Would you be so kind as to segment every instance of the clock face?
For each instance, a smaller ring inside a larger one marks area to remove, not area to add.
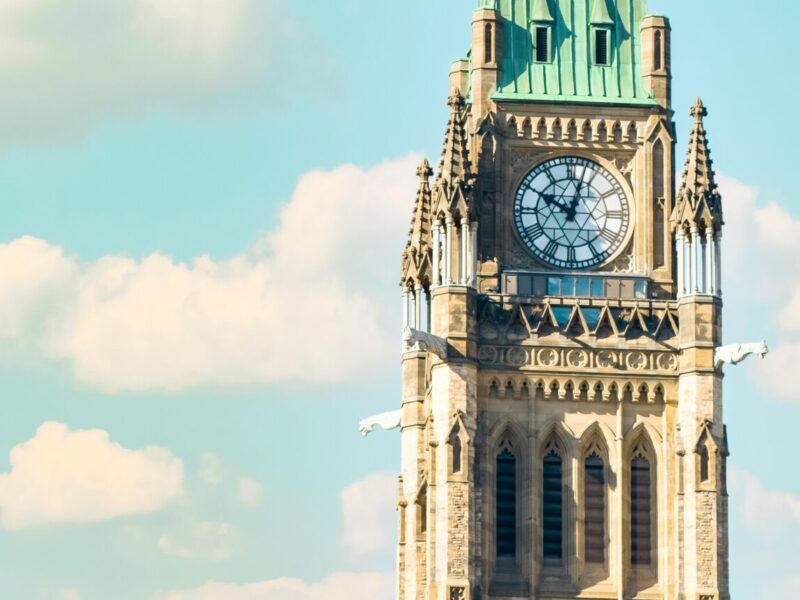
[[[554,267],[566,269],[584,269],[603,264],[618,251],[626,239],[630,223],[630,209],[628,200],[620,183],[608,170],[593,161],[576,157],[561,157],[541,163],[525,177],[516,194],[514,210],[515,221],[519,234],[527,246],[540,260]]]

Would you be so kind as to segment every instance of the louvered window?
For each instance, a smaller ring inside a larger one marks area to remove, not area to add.
[[[652,526],[651,509],[652,500],[651,485],[651,469],[650,464],[644,457],[637,457],[632,461],[631,468],[631,549],[632,565],[651,565]]]
[[[493,59],[493,30],[491,24],[486,24],[485,29],[485,38],[484,42],[485,46],[485,63],[491,63]]]
[[[606,536],[606,505],[605,476],[604,461],[596,454],[592,454],[585,462],[584,496],[585,504],[585,559],[587,563],[605,563]]]
[[[545,26],[537,26],[535,29],[535,39],[536,61],[541,63],[550,62],[550,28]]]
[[[516,458],[508,449],[504,449],[497,457],[496,472],[496,552],[498,557],[516,557]]]
[[[663,49],[662,33],[659,31],[655,32],[654,51],[654,64],[655,70],[661,70],[663,65],[662,56]]]
[[[701,482],[708,482],[710,475],[710,455],[707,446],[703,446],[700,452],[700,478]]]
[[[610,64],[609,41],[610,32],[605,29],[595,29],[595,61],[597,65],[606,66]]]
[[[553,450],[543,459],[543,555],[545,559],[562,559],[563,553],[563,518],[562,459]]]

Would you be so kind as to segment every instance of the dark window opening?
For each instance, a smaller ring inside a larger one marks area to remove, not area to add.
[[[606,520],[605,475],[603,460],[596,453],[585,460],[585,479],[584,484],[585,506],[585,559],[587,563],[605,563],[606,536]]]
[[[423,489],[420,493],[417,499],[417,533],[421,535],[427,533],[427,490]]]
[[[462,468],[462,443],[459,435],[460,429],[457,425],[451,434],[450,444],[452,452],[452,473],[460,473]]]
[[[654,202],[654,217],[653,221],[654,231],[653,239],[654,255],[654,268],[660,268],[665,266],[665,249],[666,245],[665,224],[666,217],[665,212],[666,208],[664,151],[662,142],[660,140],[656,142],[653,153],[653,180]]]
[[[562,459],[553,451],[543,459],[543,556],[547,559],[563,559],[563,516]]]
[[[485,26],[485,63],[491,63],[493,58],[493,32],[491,23]]]
[[[700,456],[700,478],[701,482],[708,482],[710,477],[710,456],[708,448],[705,446],[701,449]]]
[[[662,55],[663,51],[662,33],[658,30],[655,34],[654,53],[655,53],[654,62],[655,70],[661,70],[663,65]]]
[[[609,36],[610,32],[604,29],[595,29],[595,61],[597,65],[606,66],[610,64],[609,61],[610,56],[609,51]]]
[[[649,461],[642,457],[636,457],[631,464],[631,556],[633,565],[651,565],[651,558],[652,527],[651,510],[651,473]]]
[[[496,471],[496,552],[498,557],[516,557],[516,458],[507,448],[497,456]]]
[[[550,52],[549,27],[537,26],[535,32],[536,61],[542,63],[550,61]]]

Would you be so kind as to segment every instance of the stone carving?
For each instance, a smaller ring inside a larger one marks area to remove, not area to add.
[[[757,355],[763,360],[770,351],[765,341],[756,343],[731,345],[717,348],[715,351],[715,367],[718,368],[725,364],[736,365],[741,363],[752,355]]]
[[[553,367],[558,366],[559,362],[559,357],[558,353],[554,350],[550,349],[546,349],[540,351],[538,355],[538,360],[541,365],[549,367]]]
[[[587,352],[582,350],[570,350],[567,355],[567,362],[570,367],[582,368],[587,366],[589,362],[589,356]]]
[[[641,352],[633,352],[627,355],[626,363],[628,367],[633,370],[644,370],[647,366],[647,357]]]
[[[528,357],[526,352],[523,348],[517,347],[512,347],[507,353],[506,357],[509,364],[513,366],[520,367],[526,364]]]
[[[598,367],[606,369],[615,368],[618,364],[617,356],[613,352],[607,351],[602,351],[597,354],[597,358],[596,360]]]
[[[677,369],[678,365],[678,361],[676,355],[669,353],[664,353],[657,356],[656,363],[657,367],[661,370],[669,371],[673,371]]]
[[[450,587],[450,593],[449,600],[466,600],[466,591],[464,587]]]
[[[377,427],[387,431],[400,428],[402,419],[402,411],[398,410],[373,416],[360,421],[359,428],[362,435],[366,437]]]
[[[447,358],[447,343],[445,339],[432,335],[432,334],[407,327],[404,331],[403,339],[404,351],[416,351],[429,352],[444,360]]]
[[[490,365],[496,363],[498,359],[498,352],[496,347],[490,346],[480,346],[478,353],[478,358],[479,362]]]

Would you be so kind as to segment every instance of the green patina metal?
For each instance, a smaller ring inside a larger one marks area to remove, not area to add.
[[[631,105],[657,105],[642,76],[641,24],[647,13],[646,0],[480,0],[479,7],[499,10],[504,22],[504,49],[498,88],[492,99],[498,101],[534,101],[596,103]],[[610,31],[611,65],[605,66],[594,65],[593,34],[598,27]],[[550,63],[535,62],[534,33],[537,26],[551,27],[550,37],[552,49]]]

